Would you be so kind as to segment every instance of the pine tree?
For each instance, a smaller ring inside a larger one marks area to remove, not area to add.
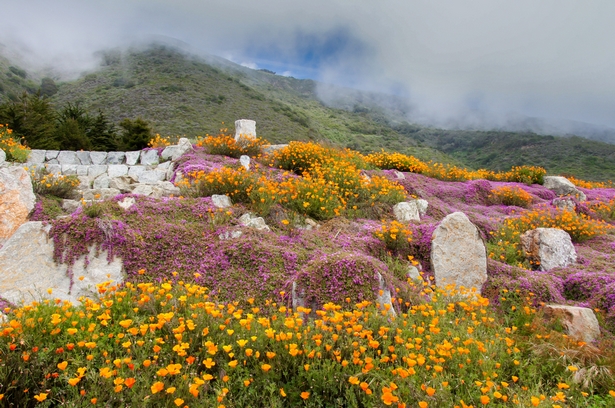
[[[131,120],[127,118],[118,123],[122,130],[121,148],[126,151],[133,151],[140,150],[146,147],[153,136],[152,130],[147,122],[141,118]]]
[[[61,146],[56,133],[56,123],[55,112],[47,98],[41,97],[40,93],[28,95],[25,91],[21,97],[14,101],[8,101],[0,105],[0,122],[7,125],[14,133],[17,136],[24,139],[25,144],[32,149],[57,149]]]

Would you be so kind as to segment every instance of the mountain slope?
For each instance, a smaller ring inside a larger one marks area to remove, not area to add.
[[[191,137],[208,134],[217,134],[220,128],[227,127],[232,133],[235,119],[246,118],[257,120],[257,134],[273,143],[283,143],[292,140],[314,140],[366,152],[386,149],[417,156],[421,159],[470,167],[500,170],[523,164],[544,166],[550,174],[567,173],[590,180],[615,180],[615,146],[576,137],[569,138],[537,135],[532,133],[435,129],[408,123],[403,120],[410,108],[402,99],[392,96],[347,89],[315,82],[276,75],[271,72],[252,70],[215,56],[197,57],[165,45],[151,45],[143,49],[105,51],[100,53],[102,63],[98,69],[75,80],[58,83],[58,92],[50,98],[56,107],[78,102],[94,115],[99,108],[116,124],[123,118],[142,117],[152,124],[155,131],[165,136],[179,135]],[[24,71],[6,57],[0,57],[0,85],[9,90],[0,94],[4,99],[18,95],[23,91],[36,92],[35,74]]]

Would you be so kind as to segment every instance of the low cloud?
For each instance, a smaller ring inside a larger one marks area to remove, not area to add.
[[[615,49],[612,45],[615,27],[611,20],[615,12],[615,1],[595,0],[591,4],[570,0],[519,0],[512,2],[485,0],[462,2],[451,0],[366,1],[334,0],[296,3],[283,0],[246,1],[196,0],[171,1],[155,0],[60,0],[52,2],[44,0],[1,1],[5,20],[0,27],[0,40],[8,49],[19,50],[24,61],[39,66],[53,66],[72,73],[93,67],[93,51],[162,35],[184,42],[195,52],[234,56],[233,61],[247,62],[252,66],[362,89],[382,91],[407,98],[410,118],[422,123],[453,127],[503,126],[520,118],[535,117],[581,121],[615,127]]]

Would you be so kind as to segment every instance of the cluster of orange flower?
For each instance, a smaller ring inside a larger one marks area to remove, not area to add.
[[[11,129],[4,125],[0,124],[0,150],[3,150],[6,154],[6,159],[9,161],[26,162],[30,151],[30,149],[22,144],[21,144],[19,140],[16,140]]]
[[[391,320],[382,319],[388,313],[365,301],[343,310],[341,305],[329,304],[316,311],[300,307],[294,311],[270,301],[258,307],[250,298],[243,305],[215,303],[203,286],[180,282],[127,284],[119,287],[106,283],[98,286],[103,295],[100,301],[87,300],[79,307],[62,301],[37,303],[11,311],[9,320],[0,326],[0,363],[38,367],[28,377],[16,378],[12,387],[4,388],[0,398],[11,398],[15,401],[88,401],[93,405],[114,403],[129,405],[147,400],[153,405],[200,406],[244,406],[264,398],[279,404],[318,406],[329,399],[344,398],[352,406],[445,406],[468,407],[472,404],[511,404],[525,406],[537,405],[544,400],[563,401],[573,395],[572,377],[578,366],[564,366],[557,387],[550,387],[547,382],[538,385],[523,376],[522,351],[517,348],[516,327],[504,327],[497,323],[486,298],[460,296],[454,288],[436,289],[426,283],[421,290],[431,298],[425,304],[406,305],[408,311]],[[531,317],[536,311],[527,305],[519,310]],[[303,317],[313,312],[316,318],[309,323]]]
[[[532,195],[521,188],[516,186],[502,186],[492,190],[489,196],[489,200],[494,203],[502,204],[508,206],[515,206],[527,208],[532,204],[533,200]]]

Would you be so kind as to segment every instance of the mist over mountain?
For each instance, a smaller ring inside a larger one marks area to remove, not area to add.
[[[387,149],[417,156],[422,159],[476,168],[507,169],[514,165],[532,164],[544,166],[550,173],[564,173],[595,180],[615,179],[615,145],[595,142],[577,137],[552,137],[582,135],[589,139],[615,143],[613,128],[568,120],[563,121],[514,115],[489,115],[479,111],[471,112],[457,120],[449,119],[435,124],[421,116],[425,111],[404,96],[356,89],[278,74],[268,69],[253,69],[210,54],[196,55],[186,43],[159,37],[155,43],[145,42],[132,47],[106,49],[93,54],[98,66],[79,74],[76,79],[51,74],[53,67],[40,70],[26,69],[6,57],[0,57],[0,94],[4,101],[16,100],[24,92],[32,94],[40,89],[57,110],[74,103],[94,115],[101,111],[114,125],[125,119],[144,118],[155,131],[165,136],[183,136],[194,137],[218,133],[221,128],[232,128],[235,119],[246,118],[257,120],[257,133],[273,143],[285,143],[292,140],[313,140],[366,152]]]

